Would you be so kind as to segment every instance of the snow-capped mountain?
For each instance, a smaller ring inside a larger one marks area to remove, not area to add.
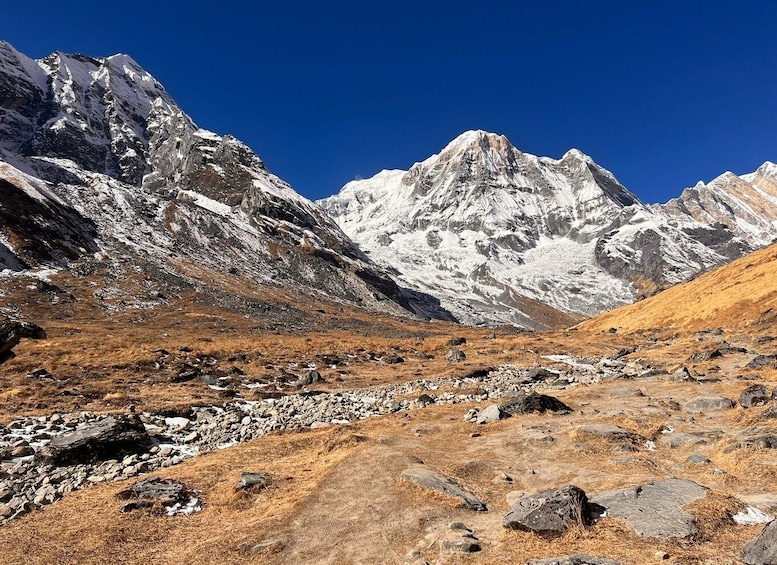
[[[198,128],[151,75],[125,54],[101,58],[56,53],[42,60],[32,60],[4,42],[0,42],[0,269],[72,268],[80,261],[101,257],[135,264],[139,269],[150,267],[201,286],[213,285],[216,278],[228,285],[244,280],[340,299],[396,313],[409,310],[429,315],[435,301],[398,287],[386,273],[369,260],[321,210],[267,170],[261,160],[241,141]]]
[[[469,131],[452,140],[442,151],[404,171],[382,171],[373,178],[347,183],[337,195],[317,202],[374,261],[391,269],[406,285],[439,297],[444,307],[466,322],[508,322],[537,327],[545,325],[522,307],[528,297],[569,313],[588,316],[637,299],[640,294],[684,280],[696,273],[738,257],[777,234],[777,227],[771,222],[777,215],[752,206],[751,230],[734,229],[741,221],[735,212],[703,217],[681,212],[679,205],[645,206],[611,174],[575,148],[558,160],[522,153],[503,136],[481,131]],[[757,177],[763,199],[777,176],[765,167],[741,181],[754,186]]]

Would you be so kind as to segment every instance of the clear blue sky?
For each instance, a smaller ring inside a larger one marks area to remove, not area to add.
[[[707,1],[624,0],[465,2],[450,1],[332,2],[237,2],[155,1],[111,2],[87,0],[74,3],[42,1],[32,3],[6,2],[1,9],[0,36],[31,57],[40,58],[56,50],[100,56],[127,52],[158,79],[199,126],[242,139],[262,157],[270,169],[311,199],[333,194],[349,179],[369,177],[384,168],[406,168],[436,152],[466,129],[482,129],[505,134],[521,151],[558,158],[572,146],[589,154],[647,202],[664,201],[701,179],[708,181],[724,171],[750,172],[766,160],[777,161],[777,0]]]

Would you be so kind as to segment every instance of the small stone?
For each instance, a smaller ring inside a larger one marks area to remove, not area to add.
[[[462,361],[466,359],[466,355],[463,351],[453,348],[448,351],[446,355],[446,359],[451,363],[457,363]]]
[[[268,486],[269,480],[267,474],[261,473],[243,472],[234,490],[244,490],[257,492],[263,490]]]
[[[698,464],[706,464],[711,462],[710,458],[697,454],[690,454],[686,459],[686,461],[691,463]]]
[[[660,561],[668,560],[670,557],[670,555],[663,551],[659,550],[655,552],[654,556],[655,560]]]

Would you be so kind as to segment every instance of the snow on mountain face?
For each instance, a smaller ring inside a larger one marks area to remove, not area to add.
[[[297,194],[287,183],[268,172],[260,159],[240,141],[198,128],[151,75],[125,54],[102,58],[56,53],[38,62],[28,58],[4,41],[0,44],[0,269],[18,270],[42,267],[68,267],[98,252],[202,283],[202,275],[208,272],[357,303],[397,314],[410,309],[426,315],[440,314],[433,299],[399,288],[388,275],[370,261],[316,205]]]
[[[394,270],[406,285],[439,297],[444,307],[466,322],[511,322],[540,328],[543,324],[520,309],[515,296],[528,297],[570,313],[591,315],[634,300],[641,291],[679,282],[700,271],[750,251],[750,245],[722,224],[701,223],[688,216],[670,218],[666,211],[645,206],[608,172],[578,150],[571,150],[558,160],[522,153],[504,137],[481,131],[469,131],[456,138],[438,154],[414,165],[409,171],[384,171],[370,179],[347,183],[337,195],[318,202],[376,262]]]

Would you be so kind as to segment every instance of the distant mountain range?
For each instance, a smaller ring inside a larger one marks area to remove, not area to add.
[[[505,137],[482,131],[469,131],[456,138],[440,152],[406,170],[383,171],[373,178],[347,183],[337,195],[317,202],[372,259],[390,270],[405,285],[436,296],[458,319],[471,323],[505,322],[543,328],[548,323],[534,310],[534,300],[574,315],[585,316],[605,311],[684,280],[697,273],[739,257],[777,238],[777,165],[766,163],[754,173],[740,177],[728,172],[707,185],[701,183],[665,205],[644,205],[611,174],[578,150],[569,150],[559,161],[518,151]]]
[[[64,268],[82,277],[106,268],[119,283],[128,274],[217,294],[240,292],[246,284],[341,301],[386,313],[455,319],[469,323],[509,323],[538,328],[555,326],[629,302],[770,243],[777,235],[777,166],[768,162],[754,173],[738,177],[728,172],[707,185],[700,184],[663,206],[645,206],[609,172],[575,149],[556,160],[520,152],[503,136],[480,131],[465,132],[437,154],[405,171],[384,171],[367,180],[348,183],[337,195],[314,204],[267,170],[260,158],[239,140],[198,128],[151,75],[125,54],[102,58],[57,53],[34,61],[0,41],[0,270],[6,274]]]

